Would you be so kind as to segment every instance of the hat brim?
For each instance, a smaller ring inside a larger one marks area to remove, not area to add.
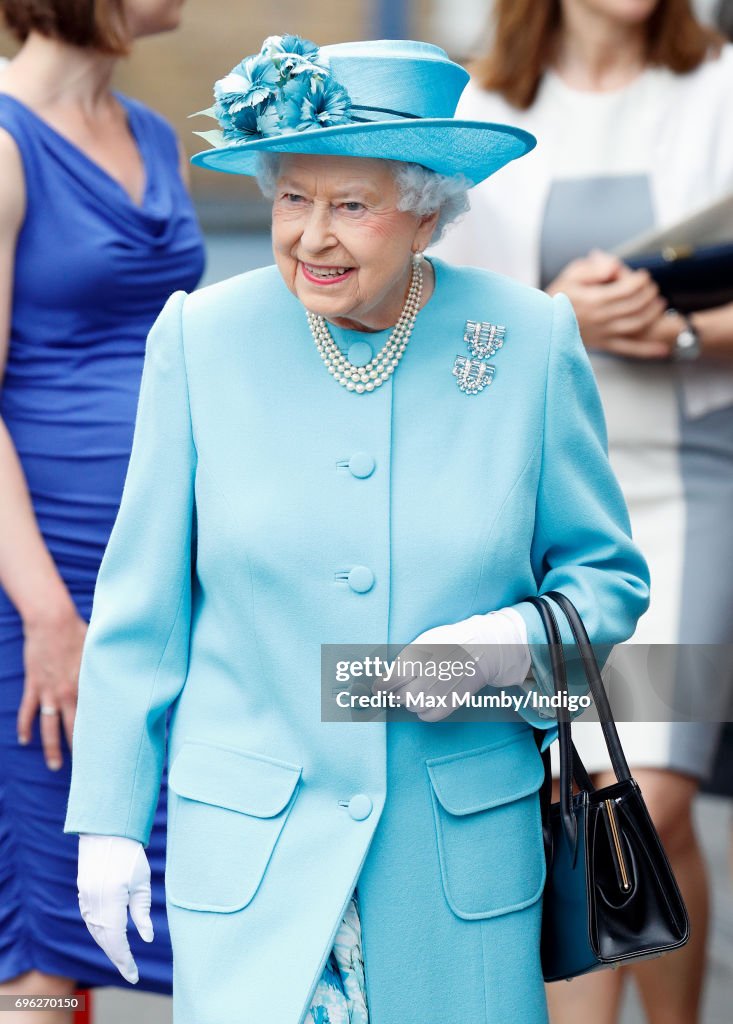
[[[532,134],[510,125],[442,118],[438,119],[404,119],[342,125],[257,139],[250,142],[198,152],[190,160],[195,165],[231,174],[255,175],[257,168],[257,155],[262,152],[293,152],[311,154],[399,160],[418,163],[444,175],[462,174],[475,185],[513,160],[520,158],[535,147],[536,139]]]

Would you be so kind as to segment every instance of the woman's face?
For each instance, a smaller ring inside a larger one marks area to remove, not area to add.
[[[276,262],[287,285],[307,309],[347,328],[378,330],[394,325],[400,315],[409,282],[411,254],[423,250],[430,240],[438,214],[423,218],[397,209],[399,193],[389,163],[374,159],[293,154],[283,154],[279,164],[272,217],[273,248]]]
[[[136,39],[176,29],[180,23],[182,10],[185,0],[122,0],[122,11],[127,29],[131,38]]]
[[[630,26],[643,24],[651,16],[660,0],[562,0],[563,8],[571,7],[577,10],[585,10],[590,13]]]

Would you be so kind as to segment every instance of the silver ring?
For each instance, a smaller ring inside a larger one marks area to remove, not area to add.
[[[53,706],[45,705],[41,705],[40,709],[40,713],[44,715],[56,715],[59,713],[57,708]]]

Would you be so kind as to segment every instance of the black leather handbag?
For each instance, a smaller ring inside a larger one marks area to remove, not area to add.
[[[543,903],[541,953],[544,980],[568,979],[594,970],[661,955],[684,945],[689,938],[689,921],[682,897],[636,781],[632,778],[618,736],[596,658],[578,612],[564,594],[553,591],[546,594],[560,607],[568,620],[597,710],[617,783],[598,790],[593,785],[572,742],[570,719],[565,705],[557,708],[560,764],[560,802],[551,805],[552,780],[549,750],[543,753],[546,771],[540,799],[548,870]],[[541,616],[547,636],[555,693],[567,693],[567,673],[560,632],[551,604],[541,598],[529,598]],[[539,747],[544,730],[535,730]],[[579,791],[573,796],[573,777]]]

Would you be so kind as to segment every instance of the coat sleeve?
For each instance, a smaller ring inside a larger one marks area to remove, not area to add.
[[[570,301],[562,294],[555,296],[548,366],[541,465],[536,504],[531,560],[539,594],[554,590],[563,591],[578,609],[601,665],[614,644],[629,638],[649,602],[649,577],[646,562],[633,542],[626,504],[608,459],[606,428],[599,394]],[[537,610],[526,601],[514,605],[526,623],[535,681],[541,692],[553,692],[544,630]],[[568,659],[568,680],[570,693],[586,693],[587,686],[577,661],[573,662],[572,634],[561,610],[554,604]],[[553,722],[529,709],[522,714],[537,728],[552,728]]]
[[[182,688],[187,673],[193,556],[195,450],[190,416],[181,324],[184,292],[171,296],[150,332],[147,343],[132,450],[119,511],[101,565],[94,596],[90,625],[82,654],[77,714],[73,737],[72,778],[64,831],[120,835],[148,844],[158,798],[166,741],[166,711]]]

